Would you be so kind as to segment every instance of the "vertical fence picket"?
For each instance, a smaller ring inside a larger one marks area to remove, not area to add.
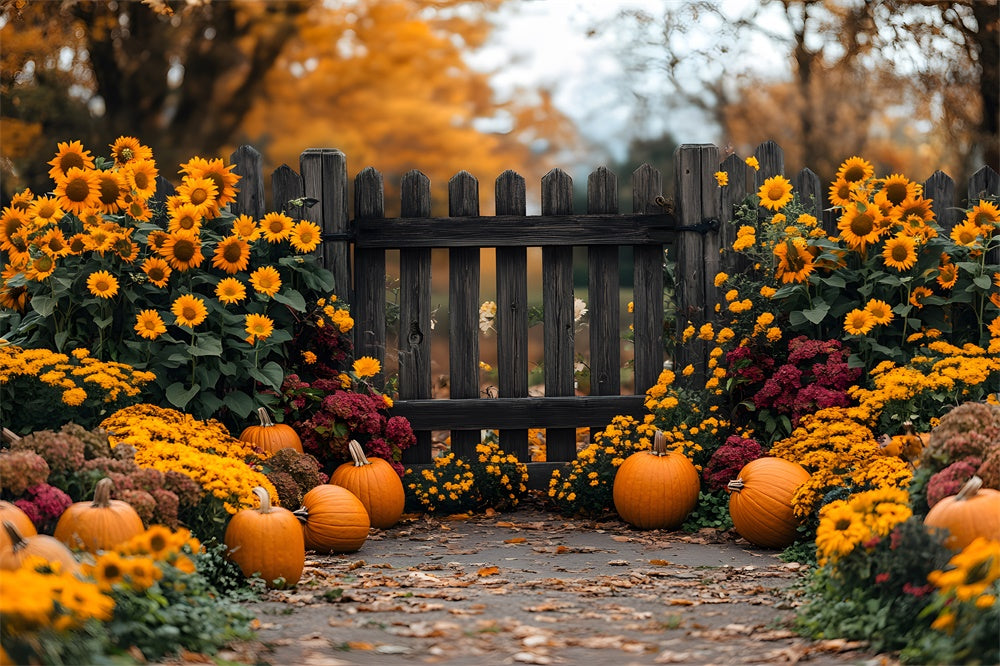
[[[1000,194],[1000,175],[988,166],[984,166],[975,172],[969,180],[967,192],[969,208],[978,204],[979,200],[986,196]],[[988,252],[986,259],[986,263],[1000,263],[1000,247],[995,247]]]
[[[158,175],[156,179],[156,191],[151,200],[164,207],[166,204],[167,197],[174,195],[176,191],[174,185],[167,180],[162,175]]]
[[[542,246],[542,278],[544,322],[544,376],[546,396],[571,396],[575,394],[574,365],[573,248],[566,246]],[[553,169],[541,179],[541,211],[543,215],[573,214],[573,188],[571,176],[560,169]],[[548,428],[546,432],[546,461],[570,461],[576,456],[576,431],[571,428]]]
[[[809,214],[813,215],[818,221],[822,223],[822,211],[824,207],[824,195],[818,175],[808,168],[804,168],[792,179],[793,193],[797,194]]]
[[[955,198],[955,185],[953,179],[938,169],[924,182],[924,198],[932,200],[932,207],[937,223],[946,231],[950,232],[957,221],[957,212],[954,208]]]
[[[523,247],[497,247],[496,252],[497,308],[496,325],[498,353],[498,387],[500,397],[528,397],[528,326],[527,285],[527,249]],[[497,178],[495,186],[496,215],[526,216],[526,188],[524,178],[513,171],[507,170]],[[502,429],[499,434],[501,446],[505,452],[516,455],[519,461],[526,462],[530,461],[527,429]]]
[[[264,216],[265,204],[263,173],[263,161],[261,153],[251,146],[242,145],[231,156],[231,161],[234,166],[233,172],[241,176],[236,197],[231,209],[235,215],[246,214],[257,220]]]
[[[730,154],[718,168],[728,174],[728,185],[718,188],[720,225],[719,232],[719,243],[722,248],[731,249],[736,237],[738,227],[732,223],[734,216],[734,207],[742,203],[750,190],[753,179],[753,169],[735,154]],[[727,251],[722,257],[721,270],[732,275],[748,271],[751,264],[744,254]]]
[[[354,332],[356,357],[369,356],[375,358],[384,366],[385,354],[386,253],[384,249],[364,248],[355,248],[354,257],[355,270],[352,308],[355,322]],[[382,173],[368,166],[355,178],[355,215],[359,219],[384,218],[384,189]],[[370,382],[379,389],[384,388],[384,373],[380,370]]]
[[[620,303],[619,255],[617,246],[588,246],[588,294],[590,301],[588,305],[589,323],[590,395],[620,395],[620,345],[619,341]],[[618,191],[616,175],[605,167],[601,167],[589,175],[587,192],[588,214],[618,213]]]
[[[323,266],[334,274],[335,293],[347,302],[352,303],[349,237],[348,183],[346,157],[341,151],[333,149],[308,149],[300,155],[300,170],[303,180],[305,196],[318,199],[319,203],[305,210],[303,218],[318,224],[324,234],[336,236],[323,242],[320,255]]]
[[[282,211],[296,220],[302,219],[303,206],[297,206],[289,203],[304,196],[304,188],[301,176],[285,164],[272,172],[272,186],[273,208],[278,211]]]
[[[450,396],[454,398],[479,398],[479,361],[478,328],[480,273],[480,249],[476,247],[462,247],[449,249],[449,346]],[[479,214],[478,180],[470,173],[462,170],[449,181],[449,217],[475,216]],[[452,451],[459,457],[466,458],[474,454],[476,445],[480,442],[480,431],[460,430],[451,432]],[[455,220],[454,224],[461,224],[461,220]]]
[[[664,257],[663,246],[651,245],[638,245],[633,247],[634,261],[633,331],[634,351],[634,394],[641,394],[655,384],[663,368],[663,326],[664,316],[663,299],[664,277]],[[646,163],[633,171],[633,212],[646,214],[663,212],[655,200],[662,195],[662,180],[660,172]]]
[[[402,248],[399,252],[400,294],[400,308],[398,344],[399,374],[399,396],[402,400],[431,398],[431,248]],[[403,176],[401,182],[401,218],[425,218],[431,216],[430,180],[419,171],[413,170]],[[432,459],[431,431],[415,431],[417,444],[403,452],[403,463],[428,462]]]

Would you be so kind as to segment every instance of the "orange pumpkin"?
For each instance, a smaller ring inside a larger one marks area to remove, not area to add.
[[[17,529],[20,534],[25,537],[37,534],[37,530],[28,515],[16,505],[7,501],[0,501],[0,522],[5,521],[11,522]],[[12,541],[6,530],[0,530],[0,552],[11,547]]]
[[[796,538],[799,521],[793,514],[792,498],[799,486],[810,478],[810,474],[799,464],[775,457],[763,457],[750,462],[741,469],[738,478],[729,482],[726,489],[730,493],[729,510],[735,529],[741,536],[757,546],[769,548],[783,548],[792,544]]]
[[[961,550],[979,536],[1000,542],[1000,490],[982,487],[982,479],[978,476],[973,476],[956,495],[944,498],[932,507],[925,517],[924,525],[944,529],[950,532],[944,543],[946,547],[956,551]]]
[[[303,450],[300,438],[292,427],[283,423],[274,423],[266,407],[258,407],[257,412],[260,424],[245,428],[240,435],[239,439],[252,444],[268,456],[284,448],[292,448],[302,454]]]
[[[360,444],[355,440],[350,440],[349,449],[353,462],[343,463],[333,473],[329,483],[346,488],[359,498],[368,513],[372,527],[383,529],[391,527],[397,523],[403,512],[405,503],[405,492],[400,477],[388,462],[379,458],[367,458]]]
[[[615,508],[624,521],[639,529],[673,529],[679,527],[697,504],[700,488],[699,476],[692,462],[683,454],[666,451],[665,437],[661,431],[656,432],[652,450],[636,452],[628,457],[617,470],[612,489]]]
[[[102,550],[109,550],[143,532],[144,528],[141,518],[132,506],[123,501],[110,499],[115,484],[108,478],[103,478],[97,484],[92,502],[83,501],[74,503],[60,516],[53,535],[71,548],[96,553]]]
[[[16,526],[9,520],[3,520],[2,526],[3,530],[11,544],[9,548],[0,549],[0,570],[15,570],[21,567],[25,559],[33,556],[42,558],[50,562],[55,562],[62,566],[62,571],[74,573],[79,571],[79,565],[72,552],[60,541],[54,537],[44,534],[22,535]]]
[[[239,566],[244,575],[249,576],[259,573],[269,588],[293,586],[300,580],[304,566],[305,552],[303,530],[295,515],[287,509],[271,505],[269,494],[263,487],[256,487],[253,491],[260,501],[259,509],[242,509],[231,518],[224,535],[224,542],[228,548],[228,557]]]
[[[370,519],[362,502],[350,491],[340,486],[328,484],[323,484],[308,491],[303,497],[303,506],[294,513],[303,524],[303,533],[306,548],[321,553],[342,553],[358,551],[366,540],[370,527]]]

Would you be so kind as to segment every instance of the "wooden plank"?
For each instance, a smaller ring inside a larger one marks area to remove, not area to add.
[[[241,175],[235,200],[231,205],[231,210],[235,215],[246,214],[257,220],[261,219],[265,213],[265,203],[262,154],[251,146],[243,145],[231,154],[231,161],[234,166],[233,173]]]
[[[504,427],[521,428],[548,427],[605,427],[618,414],[631,415],[641,419],[645,415],[644,395],[616,395],[612,396],[584,396],[509,398],[442,399],[397,401],[389,413],[407,417],[415,429],[449,430],[471,429],[478,437],[479,429]]]
[[[673,241],[678,222],[673,215],[663,213],[655,215],[624,214],[620,215],[522,216],[470,217],[457,229],[450,218],[428,218],[404,221],[398,219],[370,220],[356,219],[356,246],[391,249],[407,247],[451,248],[458,247],[509,247],[661,244]]]
[[[793,189],[808,212],[821,222],[825,199],[819,176],[808,168],[804,168],[792,179]]]
[[[721,202],[718,185],[714,175],[719,167],[719,150],[705,149],[701,163],[704,170],[711,170],[702,174],[702,203],[701,220],[719,220],[718,228],[705,233],[702,237],[703,264],[704,270],[702,277],[702,301],[705,305],[706,318],[716,324],[716,330],[729,318],[724,310],[715,311],[715,305],[725,303],[722,290],[714,285],[715,276],[722,270],[723,235],[721,231]]]
[[[455,398],[476,398],[479,394],[479,359],[478,328],[480,277],[480,251],[478,247],[457,247],[449,250],[449,345],[450,397]],[[462,170],[449,181],[449,213],[452,218],[479,215],[478,181],[471,173]],[[479,431],[451,430],[451,449],[459,458],[474,455],[475,447],[481,440]],[[452,220],[453,228],[457,231],[463,227],[463,220]]]
[[[663,338],[664,306],[664,250],[662,245],[633,245],[634,260],[633,285],[634,393],[641,395],[656,383],[664,363]],[[662,194],[662,180],[660,172],[646,163],[633,171],[633,212],[639,214],[655,214],[661,212],[661,206],[655,202]]]
[[[754,181],[755,185],[754,190],[758,189],[764,182],[767,179],[771,177],[784,174],[784,158],[783,151],[778,144],[771,140],[769,140],[760,144],[754,152],[754,157],[756,157],[759,163],[760,169],[756,171]]]
[[[162,175],[158,175],[156,179],[156,190],[151,200],[162,207],[166,205],[167,198],[175,194],[176,190],[173,184],[166,179]]]
[[[271,183],[273,200],[273,208],[278,211],[282,211],[291,217],[298,220],[302,219],[302,212],[305,207],[292,205],[290,202],[304,197],[304,186],[301,176],[292,169],[286,165],[282,165],[272,173]]]
[[[753,182],[753,169],[746,164],[744,160],[734,154],[730,154],[718,169],[728,174],[728,185],[718,188],[720,229],[719,228],[720,246],[727,250],[722,256],[720,269],[732,276],[750,270],[751,263],[744,254],[731,251],[739,227],[733,223],[735,207],[743,202],[747,195]]]
[[[528,340],[527,251],[525,247],[501,247],[496,249],[497,311],[496,321],[498,356],[499,397],[528,397]],[[524,178],[513,171],[508,170],[498,177],[495,184],[496,215],[526,216],[526,188]],[[530,460],[527,430],[506,428],[499,431],[501,449],[508,453],[516,455],[519,461],[526,462]]]
[[[573,396],[575,392],[574,373],[574,321],[573,248],[569,246],[555,246],[547,245],[542,247],[542,278],[544,322],[543,326],[544,366],[545,396]],[[561,169],[553,169],[541,179],[541,211],[543,216],[571,215],[573,211],[573,191],[572,178]],[[570,461],[576,457],[576,426],[569,428],[547,428],[546,433],[546,460],[551,461]]]
[[[309,149],[300,154],[300,170],[303,180],[305,196],[318,199],[319,203],[304,211],[303,218],[318,223],[324,235],[334,235],[336,239],[325,239],[321,246],[320,257],[322,265],[334,274],[335,292],[343,301],[354,302],[351,289],[350,250],[347,234],[349,229],[348,198],[348,183],[346,157],[341,151],[329,149]]]
[[[351,304],[354,321],[355,358],[366,356],[376,358],[384,367],[386,331],[385,319],[386,311],[386,257],[384,249],[358,248],[355,252],[354,299]],[[355,178],[355,206],[356,216],[374,219],[384,216],[384,194],[382,173],[368,166]],[[373,386],[380,390],[385,386],[385,372],[381,371],[369,380]]]
[[[924,198],[933,200],[931,206],[938,224],[948,233],[954,227],[958,220],[958,211],[954,208],[956,195],[954,181],[946,174],[939,170],[933,173],[924,183]]]
[[[984,166],[973,174],[969,181],[967,191],[969,209],[978,204],[979,200],[987,196],[1000,194],[1000,175],[988,166]],[[986,262],[993,264],[1000,263],[1000,246],[995,246],[986,255]]]
[[[591,245],[587,247],[588,261],[588,286],[590,395],[620,395],[620,299],[619,260],[618,247]],[[589,175],[587,193],[588,213],[618,213],[618,195],[617,178],[614,173],[603,166]]]
[[[431,374],[431,248],[402,248],[400,252],[400,315],[398,353],[399,365],[399,398],[403,400],[431,398],[432,379]],[[401,178],[401,214],[403,218],[429,216],[431,211],[430,180],[425,175],[413,169]],[[418,443],[403,452],[404,463],[432,460],[432,439],[430,430],[414,430]]]

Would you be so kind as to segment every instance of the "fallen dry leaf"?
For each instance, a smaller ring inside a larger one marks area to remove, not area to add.
[[[508,539],[504,540],[504,543],[508,543],[513,544],[523,543],[527,541],[527,539],[523,537],[515,537]]]
[[[477,575],[481,577],[495,575],[499,573],[499,568],[495,566],[489,567],[483,567],[478,570]]]

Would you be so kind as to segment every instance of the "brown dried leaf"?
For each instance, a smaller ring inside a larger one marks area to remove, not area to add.
[[[495,566],[489,567],[483,567],[478,570],[477,575],[480,577],[495,575],[499,573],[499,568]]]
[[[524,543],[528,540],[523,537],[515,537],[508,539],[504,540],[504,543],[515,544]]]

